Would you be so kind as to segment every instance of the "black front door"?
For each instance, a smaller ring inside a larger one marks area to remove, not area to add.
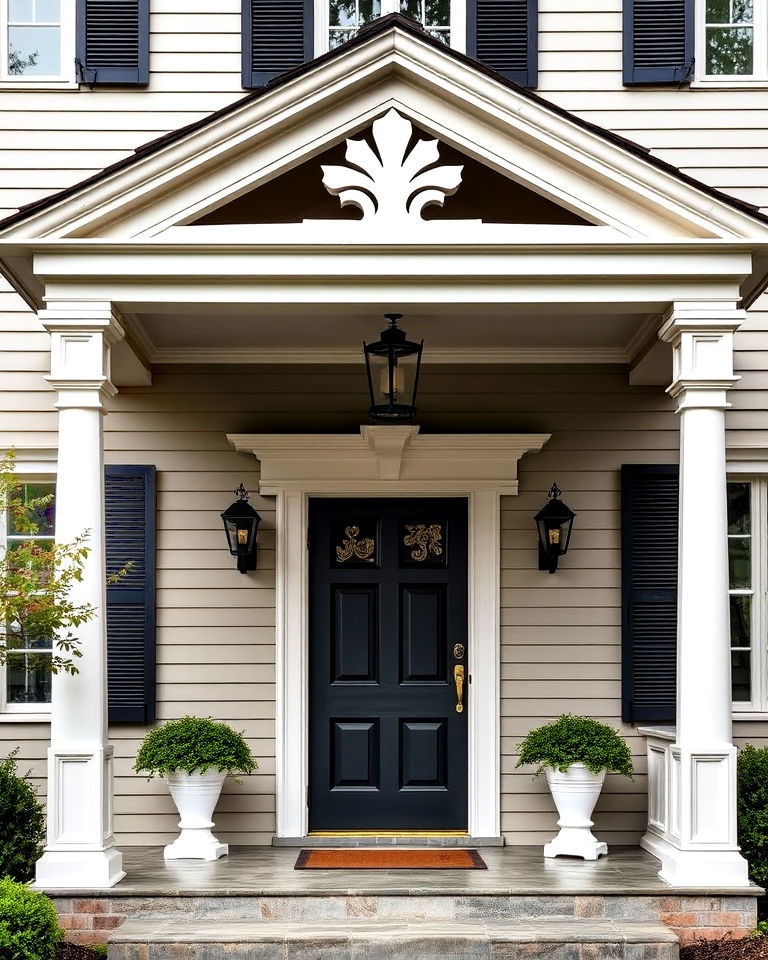
[[[310,507],[310,626],[309,636],[310,754],[310,830],[465,830],[467,826],[467,501],[460,499],[380,499],[311,500]]]

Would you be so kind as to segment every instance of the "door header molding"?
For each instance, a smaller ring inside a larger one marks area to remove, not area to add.
[[[420,434],[418,426],[385,425],[375,426],[362,425],[359,434],[228,434],[227,439],[237,451],[251,453],[260,460],[261,469],[259,493],[271,496],[286,490],[300,490],[314,494],[387,494],[401,496],[405,494],[466,493],[472,490],[493,490],[505,496],[518,493],[518,463],[525,453],[538,452],[551,437],[547,434]]]

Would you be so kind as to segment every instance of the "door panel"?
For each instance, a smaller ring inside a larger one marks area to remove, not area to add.
[[[466,664],[467,622],[467,503],[461,499],[310,500],[310,634],[309,638],[310,754],[310,830],[454,830],[467,828],[467,711],[458,712],[453,667]]]
[[[331,683],[354,682],[376,683],[378,679],[378,589],[376,585],[343,585],[333,585],[333,635]]]

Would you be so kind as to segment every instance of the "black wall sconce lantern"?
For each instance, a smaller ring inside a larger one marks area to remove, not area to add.
[[[414,419],[416,412],[416,398],[424,340],[419,343],[407,340],[405,332],[397,327],[397,322],[403,315],[393,313],[385,315],[390,324],[380,335],[380,339],[375,342],[362,344],[367,370],[371,405],[368,413],[374,422],[408,422]]]
[[[539,548],[539,570],[547,570],[553,575],[557,569],[559,558],[567,553],[572,530],[573,521],[576,515],[560,498],[562,492],[554,482],[548,493],[548,501],[535,517],[538,532]]]
[[[237,558],[237,568],[240,573],[244,573],[257,569],[257,544],[256,539],[261,517],[248,502],[249,495],[242,482],[234,492],[238,499],[229,506],[221,515],[229,547],[230,553]]]

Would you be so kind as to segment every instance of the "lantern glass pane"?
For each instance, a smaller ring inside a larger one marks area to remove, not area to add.
[[[229,520],[225,520],[225,528],[228,540],[230,552],[234,554],[237,552],[237,525],[235,521],[227,519]]]

